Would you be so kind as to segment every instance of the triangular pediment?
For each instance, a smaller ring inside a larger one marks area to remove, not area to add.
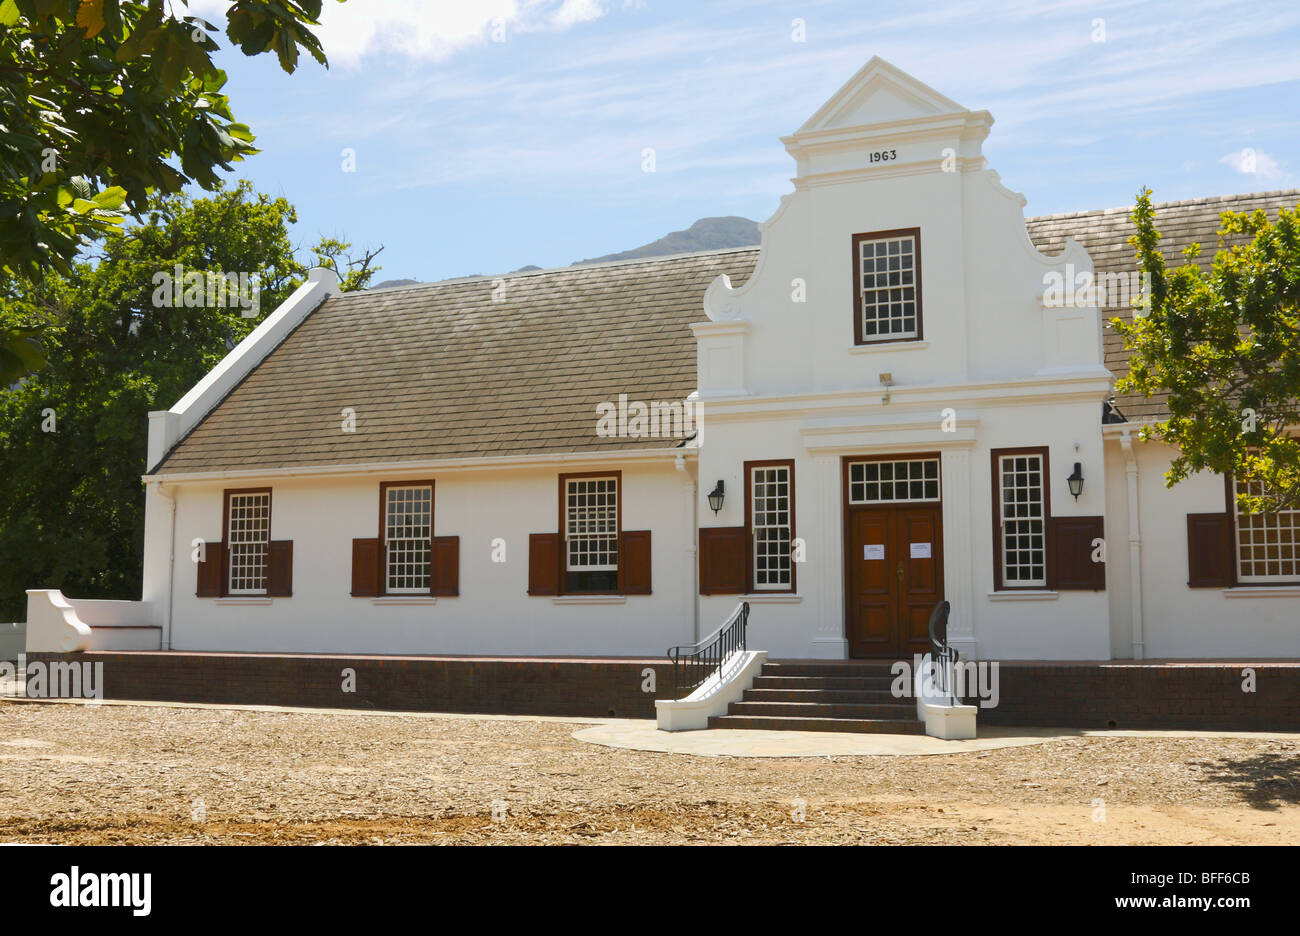
[[[965,112],[966,108],[878,57],[874,57],[847,82],[799,129],[799,133],[821,130],[828,130]]]

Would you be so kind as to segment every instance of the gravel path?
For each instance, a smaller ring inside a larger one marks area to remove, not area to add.
[[[415,717],[106,705],[40,704],[0,701],[0,841],[99,843],[817,843],[1160,843],[1300,843],[1300,743],[1288,740],[1087,737],[962,755],[767,759],[693,757],[612,749],[573,740],[578,725],[554,721]]]

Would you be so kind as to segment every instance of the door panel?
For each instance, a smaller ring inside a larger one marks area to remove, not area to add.
[[[939,508],[928,506],[899,509],[898,549],[907,559],[907,575],[900,595],[896,649],[905,653],[928,652],[928,621],[935,604],[942,600],[942,545],[940,528],[941,514]]]
[[[851,656],[907,656],[928,651],[928,620],[936,603],[943,599],[941,508],[936,504],[917,506],[877,507],[850,510],[847,569],[849,584],[848,620],[846,626]]]
[[[849,638],[851,655],[876,655],[887,652],[893,637],[894,598],[893,593],[893,571],[890,559],[892,532],[892,517],[884,511],[857,511],[852,516],[852,528],[850,562],[850,611],[854,621]],[[872,547],[871,554],[884,553],[880,558],[866,558],[867,547]]]

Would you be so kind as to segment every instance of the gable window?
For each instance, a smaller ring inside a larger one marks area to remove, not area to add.
[[[597,592],[616,592],[619,586],[618,574],[620,517],[619,512],[619,475],[561,475],[564,588],[565,593]]]
[[[267,589],[268,551],[270,524],[271,494],[269,489],[253,491],[227,491],[226,521],[227,525],[226,540],[229,549],[226,595],[266,595]]]
[[[854,272],[855,344],[863,344],[920,339],[922,335],[919,227],[891,231],[857,234],[852,237]]]
[[[1234,500],[1233,509],[1235,515],[1237,579],[1242,584],[1262,584],[1300,581],[1300,510],[1287,510],[1271,513],[1244,513],[1236,510]],[[1259,495],[1263,487],[1257,482],[1245,482],[1234,480],[1235,493]]]
[[[1048,487],[1048,453],[1046,448],[993,451],[995,528],[995,588],[1045,588],[1047,584],[1048,528],[1047,519],[1050,513]]]
[[[746,509],[750,549],[750,583],[753,591],[794,591],[794,576],[792,559],[794,502],[793,483],[794,466],[792,460],[767,462],[745,462],[747,484]]]
[[[430,590],[433,492],[432,482],[394,483],[384,485],[383,514],[385,592],[389,594],[428,594]]]

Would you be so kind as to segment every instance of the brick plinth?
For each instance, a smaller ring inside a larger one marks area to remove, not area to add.
[[[654,718],[654,699],[672,697],[671,669],[666,660],[608,659],[397,657],[375,656],[232,654],[168,652],[87,652],[30,656],[28,662],[58,660],[103,663],[104,698],[108,699],[471,713]],[[647,667],[656,671],[655,693],[642,692]],[[356,692],[343,692],[344,669],[354,669]]]

